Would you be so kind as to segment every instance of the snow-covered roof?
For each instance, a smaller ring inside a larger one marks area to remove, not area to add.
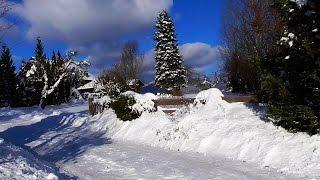
[[[96,82],[97,81],[90,81],[90,82],[84,85],[77,88],[77,90],[82,90],[93,89]]]
[[[127,81],[127,85],[131,86],[138,85],[144,86],[144,85],[141,80],[137,79],[132,79]]]
[[[84,77],[83,80],[90,81],[95,81],[96,79],[96,78],[93,74],[89,73],[88,72],[88,77]]]

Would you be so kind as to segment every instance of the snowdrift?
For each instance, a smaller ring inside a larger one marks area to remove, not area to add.
[[[258,113],[242,103],[234,103],[230,104],[222,100],[223,94],[217,89],[209,89],[198,94],[194,104],[184,110],[186,111],[175,118],[169,117],[160,111],[151,113],[144,112],[140,118],[130,122],[124,122],[117,120],[111,110],[108,110],[101,115],[94,116],[92,121],[97,121],[99,125],[93,125],[97,128],[107,129],[107,136],[117,140],[129,141],[180,151],[197,152],[212,156],[217,155],[222,155],[232,159],[236,159],[256,163],[264,167],[270,167],[278,169],[282,172],[295,173],[304,177],[320,177],[320,136],[316,135],[311,137],[304,133],[299,133],[293,134],[288,132],[280,127],[276,127],[271,123],[265,122],[260,118]],[[141,95],[141,99],[145,102],[147,98]]]
[[[1,155],[0,164],[0,179],[39,179],[56,180],[60,179],[54,174],[56,173],[54,168],[50,167],[50,165],[44,162],[39,160],[31,154],[21,148],[12,145],[6,142],[0,138],[0,157]]]

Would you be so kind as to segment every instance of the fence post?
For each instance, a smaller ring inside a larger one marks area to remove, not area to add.
[[[88,100],[88,104],[89,108],[88,106],[89,110],[89,114],[92,116],[95,115],[94,110],[93,98],[91,97],[89,97]]]

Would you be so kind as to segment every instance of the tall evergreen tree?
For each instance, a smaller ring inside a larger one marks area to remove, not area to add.
[[[183,65],[183,60],[181,55],[180,55],[177,41],[175,32],[175,28],[173,23],[169,15],[166,11],[162,11],[158,16],[156,25],[157,31],[155,34],[156,47],[155,50],[156,57],[155,55],[156,64],[155,68],[156,70],[156,74],[155,81],[156,85],[166,89],[172,92],[178,92],[182,86],[186,83],[185,69]]]
[[[45,58],[44,51],[44,46],[41,39],[40,38],[39,36],[37,39],[37,42],[35,50],[35,56],[36,60],[43,60],[44,56]]]
[[[278,124],[292,131],[305,131],[314,134],[319,132],[320,124],[320,45],[319,21],[320,1],[314,0],[299,1],[295,2],[286,0],[275,0],[274,6],[281,15],[284,25],[282,34],[279,34],[279,41],[274,44],[279,50],[268,57],[265,62],[266,72],[265,80],[262,84],[262,89],[266,98],[270,105],[270,111],[272,115],[279,119]]]
[[[15,67],[13,63],[12,56],[8,47],[3,46],[2,51],[0,63],[0,82],[1,80],[0,89],[0,106],[15,106],[17,98],[16,99],[17,91],[17,82],[16,78]]]

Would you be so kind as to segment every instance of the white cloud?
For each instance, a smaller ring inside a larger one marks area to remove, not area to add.
[[[207,66],[211,64],[216,60],[220,58],[220,53],[221,47],[219,46],[213,47],[210,45],[205,43],[197,42],[195,43],[188,43],[184,44],[179,48],[181,53],[182,54],[186,64],[192,67],[200,67]]]
[[[187,43],[180,46],[179,48],[184,60],[186,65],[193,68],[193,69],[197,71],[204,72],[212,69],[220,63],[221,57],[221,50],[223,50],[222,46],[218,46],[212,47],[211,45],[204,43],[198,42],[194,42],[196,43]],[[144,67],[145,71],[145,76],[148,77],[148,81],[149,79],[151,78],[149,77],[154,75],[154,67],[155,63],[154,54],[154,50],[149,50],[145,55]]]
[[[114,56],[114,51],[119,51],[119,40],[123,37],[147,30],[152,28],[157,15],[161,10],[170,8],[174,0],[87,0],[25,0],[20,4],[18,4],[14,11],[18,15],[25,19],[30,26],[27,30],[27,36],[32,39],[39,36],[45,39],[66,43],[71,49],[80,49],[82,54],[86,54],[94,59],[95,66],[98,66],[105,63],[106,59]]]

